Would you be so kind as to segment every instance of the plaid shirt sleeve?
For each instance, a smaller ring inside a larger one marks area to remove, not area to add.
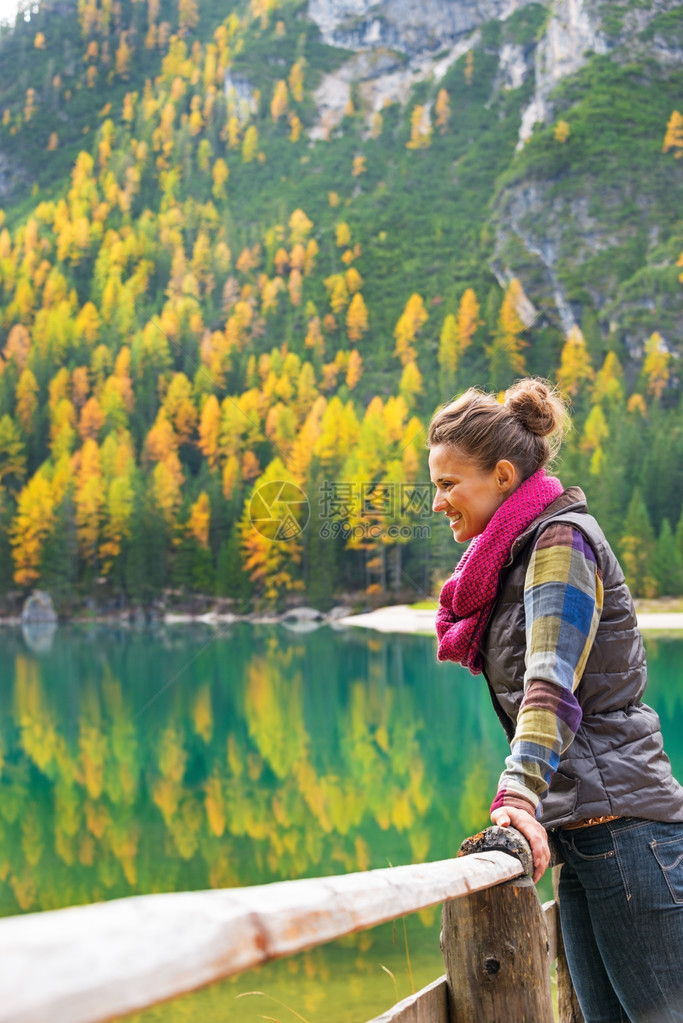
[[[543,531],[532,554],[525,579],[524,602],[526,621],[526,646],[524,694],[511,747],[491,810],[506,806],[518,806],[541,818],[543,800],[562,753],[572,742],[581,722],[582,712],[575,694],[594,640],[603,606],[603,588],[601,575],[593,550],[581,532],[567,524],[559,523]]]

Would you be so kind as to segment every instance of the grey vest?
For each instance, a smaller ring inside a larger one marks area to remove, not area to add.
[[[499,717],[511,741],[523,693],[525,665],[525,616],[523,600],[524,580],[536,538],[549,523],[571,523],[583,533],[596,555],[604,583],[604,606],[594,643],[576,694],[584,714],[574,741],[562,756],[543,805],[543,824],[547,828],[593,816],[619,815],[666,821],[683,821],[683,789],[672,776],[670,763],[663,750],[658,714],[640,700],[646,687],[646,661],[632,600],[620,567],[596,520],[588,514],[584,495],[579,488],[569,488],[515,540],[509,561],[501,573],[498,597],[482,642],[483,670]]]

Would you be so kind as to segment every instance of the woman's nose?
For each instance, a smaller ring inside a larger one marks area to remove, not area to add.
[[[434,496],[432,504],[432,508],[435,513],[444,509],[446,505],[445,499],[445,495],[438,490],[437,490]]]

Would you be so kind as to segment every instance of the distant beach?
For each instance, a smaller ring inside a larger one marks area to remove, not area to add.
[[[368,628],[383,632],[420,633],[433,634],[436,611],[431,609],[419,609],[404,605],[395,605],[380,608],[368,613],[347,616],[338,620],[337,624]],[[683,631],[683,612],[638,612],[638,625],[642,631]]]

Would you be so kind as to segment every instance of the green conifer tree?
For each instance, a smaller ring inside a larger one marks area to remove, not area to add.
[[[663,596],[671,596],[679,594],[683,588],[683,556],[678,548],[669,520],[664,518],[655,549],[653,563],[653,572],[657,585],[658,595]]]
[[[235,602],[236,610],[243,612],[248,609],[252,588],[247,574],[242,570],[240,537],[237,529],[233,527],[225,541],[221,544],[218,557],[215,578],[215,591],[217,595],[230,598]]]
[[[620,559],[627,583],[633,595],[637,597],[651,597],[657,595],[657,585],[654,573],[655,535],[645,503],[639,489],[635,488],[624,525],[619,547]]]

